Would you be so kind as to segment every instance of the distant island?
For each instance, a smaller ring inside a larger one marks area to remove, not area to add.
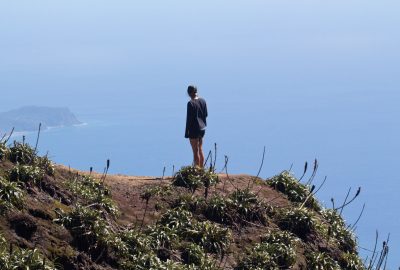
[[[1,113],[0,114],[0,132],[3,133],[9,132],[14,127],[16,132],[27,131],[34,131],[38,130],[39,123],[43,124],[42,125],[42,129],[46,129],[52,127],[68,126],[72,126],[82,124],[76,117],[68,108],[64,107],[53,107],[31,106],[27,106]]]

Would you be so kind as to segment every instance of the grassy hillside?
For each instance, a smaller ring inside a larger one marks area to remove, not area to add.
[[[227,176],[215,174],[211,171],[188,167],[183,168],[172,178],[160,179],[114,175],[109,176],[88,172],[81,172],[61,166],[56,166],[46,157],[39,157],[29,145],[16,142],[12,145],[0,144],[0,269],[93,269],[238,269],[373,269],[364,265],[358,256],[356,238],[336,210],[324,208],[314,197],[310,187],[301,183],[289,172],[285,171],[278,175],[266,180],[246,175]]]

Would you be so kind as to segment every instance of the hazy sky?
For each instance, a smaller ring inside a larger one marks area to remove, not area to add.
[[[365,93],[378,90],[385,92],[396,91],[399,84],[400,40],[399,30],[400,22],[400,1],[283,1],[104,1],[100,0],[44,1],[1,1],[0,2],[0,91],[8,94],[0,99],[0,107],[6,109],[25,103],[64,105],[81,110],[95,105],[128,106],[135,100],[149,101],[158,95],[175,98],[185,85],[193,81],[213,99],[234,95],[232,99],[247,98],[262,95],[272,88],[290,92],[354,92]]]

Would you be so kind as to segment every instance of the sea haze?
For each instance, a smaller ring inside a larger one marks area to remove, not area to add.
[[[327,183],[317,195],[329,208],[332,196],[338,204],[343,201],[349,186],[354,194],[360,185],[363,190],[358,200],[343,211],[347,221],[353,224],[366,202],[366,211],[357,226],[360,246],[367,249],[373,248],[376,229],[380,231],[381,241],[391,232],[389,270],[399,268],[400,218],[397,208],[400,204],[398,167],[400,147],[400,76],[399,1],[302,1],[247,1],[239,4],[228,1],[147,1],[143,3],[121,0],[113,2],[97,0],[59,2],[41,0],[32,2],[4,1],[0,4],[0,112],[28,105],[68,107],[85,126],[51,129],[42,133],[39,145],[42,154],[48,153],[58,163],[85,170],[92,166],[101,172],[107,159],[111,159],[111,173],[142,175],[161,175],[165,165],[167,174],[172,174],[172,169],[191,163],[191,150],[184,136],[187,97],[185,93],[188,84],[196,84],[209,106],[209,125],[205,139],[206,152],[218,146],[218,169],[223,167],[224,154],[229,156],[229,173],[257,174],[264,145],[267,151],[261,177],[267,178],[293,166],[293,172],[300,176],[305,161],[319,160],[320,168],[316,180],[317,185],[328,175]],[[27,141],[35,143],[35,133],[26,133]],[[360,249],[363,256],[371,256],[370,252]]]

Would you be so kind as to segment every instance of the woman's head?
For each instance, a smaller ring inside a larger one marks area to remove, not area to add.
[[[192,98],[196,97],[197,93],[197,87],[192,85],[189,85],[187,91],[189,96]]]

